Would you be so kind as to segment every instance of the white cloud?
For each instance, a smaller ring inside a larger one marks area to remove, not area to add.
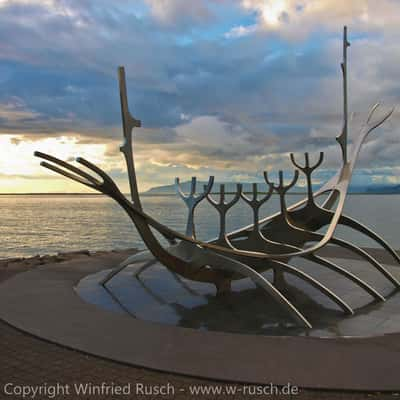
[[[3,8],[15,5],[28,6],[39,6],[49,14],[58,15],[66,17],[78,17],[78,12],[74,11],[74,7],[69,6],[67,3],[59,0],[0,0],[0,9]],[[79,21],[78,24],[83,22]]]
[[[332,31],[337,31],[339,27],[346,24],[356,28],[368,30],[380,30],[398,26],[398,16],[400,12],[400,2],[389,0],[354,0],[350,1],[346,0],[241,0],[241,6],[246,12],[256,13],[258,31],[275,31],[284,36],[293,39],[301,39],[317,28]],[[238,26],[232,29],[231,32],[245,32],[247,28]]]
[[[241,26],[234,27],[224,35],[227,38],[235,38],[249,35],[257,30],[257,25],[244,26],[240,25]]]
[[[17,98],[11,98],[8,102],[0,104],[0,119],[5,123],[15,123],[22,122],[26,120],[31,120],[39,116],[39,114],[33,111],[27,109],[23,101]]]

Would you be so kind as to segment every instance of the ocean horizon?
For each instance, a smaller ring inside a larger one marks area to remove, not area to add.
[[[0,253],[0,258],[27,257],[36,255],[53,254],[60,252],[84,250],[94,251],[133,248],[143,249],[144,245],[134,226],[121,208],[112,200],[103,195],[93,193],[42,194],[1,194],[0,199],[2,214],[0,228],[0,236],[3,244]],[[400,239],[397,228],[400,224],[400,215],[394,212],[400,201],[400,194],[350,194],[346,200],[345,212],[369,227],[382,236],[396,249],[400,248]],[[181,200],[175,195],[148,195],[142,197],[143,206],[147,213],[171,228],[184,232],[186,221],[186,208]],[[195,218],[198,238],[208,240],[216,236],[218,231],[217,212],[205,201],[196,210]],[[241,200],[228,213],[227,229],[232,230],[251,223],[251,209]],[[352,241],[356,244],[368,247],[376,247],[375,243],[359,234],[355,234],[347,228],[339,227],[336,232],[337,236]],[[278,210],[279,202],[276,194],[262,207],[260,215],[265,216]],[[287,203],[299,201],[299,194],[290,194]]]

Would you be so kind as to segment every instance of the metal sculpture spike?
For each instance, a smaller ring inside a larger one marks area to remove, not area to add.
[[[184,194],[180,187],[180,183],[179,178],[175,178],[175,185],[177,194],[179,195],[186,205],[188,209],[188,214],[186,231],[186,235],[194,238],[196,237],[195,233],[194,214],[195,209],[202,200],[207,197],[211,190],[214,182],[214,177],[210,176],[209,179],[208,185],[205,185],[203,194],[196,195],[196,190],[197,178],[192,176],[190,192],[187,196]]]
[[[343,129],[337,140],[341,148],[343,163],[338,172],[315,193],[312,187],[312,173],[323,163],[323,152],[314,164],[310,165],[310,156],[306,152],[304,166],[297,161],[293,153],[289,157],[296,168],[291,183],[284,185],[283,171],[279,171],[279,184],[271,182],[266,171],[263,176],[269,187],[268,193],[259,198],[257,184],[253,184],[252,197],[247,197],[243,192],[241,183],[237,185],[236,193],[230,201],[225,200],[225,186],[220,184],[219,201],[215,200],[210,193],[215,179],[211,176],[202,193],[196,195],[196,178],[192,178],[190,194],[183,194],[177,177],[176,182],[177,192],[188,208],[188,217],[185,235],[173,230],[154,219],[142,209],[134,165],[132,134],[133,127],[141,127],[140,121],[132,117],[129,111],[124,68],[120,67],[118,71],[120,91],[123,138],[121,149],[126,161],[132,200],[126,198],[106,173],[88,161],[78,158],[77,162],[87,168],[91,173],[47,154],[38,152],[34,154],[44,160],[41,165],[106,195],[116,201],[125,211],[136,227],[148,250],[130,257],[109,273],[101,283],[105,288],[112,278],[128,265],[135,263],[139,265],[134,274],[138,280],[140,273],[157,262],[163,264],[186,289],[190,290],[181,278],[215,284],[218,293],[229,291],[233,280],[250,278],[294,320],[303,327],[310,328],[312,323],[283,294],[286,283],[283,274],[293,274],[319,290],[347,314],[354,313],[352,307],[324,284],[289,263],[293,257],[299,257],[323,268],[327,268],[352,282],[370,295],[374,301],[385,301],[385,297],[369,284],[345,268],[316,254],[329,243],[354,252],[379,271],[396,289],[400,287],[400,282],[378,261],[363,249],[334,235],[337,225],[342,224],[369,237],[382,247],[400,264],[400,257],[383,238],[353,218],[344,215],[343,209],[353,171],[362,146],[369,134],[391,116],[393,109],[374,121],[379,104],[373,107],[355,139],[351,153],[347,152],[348,126],[347,72],[347,49],[350,45],[345,26],[343,40],[343,61],[341,65],[343,77]],[[219,212],[219,236],[209,242],[196,239],[195,222],[195,208],[205,199]],[[226,232],[227,213],[241,198],[253,211],[253,224],[231,232]],[[286,194],[297,182],[300,170],[305,175],[307,187],[307,197],[288,207],[285,198]],[[281,211],[261,219],[259,215],[261,205],[268,201],[273,191],[278,192]],[[165,247],[152,231],[157,231],[168,240],[169,245]],[[275,275],[272,283],[262,274],[271,269]],[[325,193],[329,195],[321,206],[314,200]],[[322,227],[326,227],[325,234],[317,233]]]
[[[341,68],[343,76],[343,126],[342,133],[336,138],[341,148],[342,154],[343,164],[346,164],[348,160],[347,157],[347,151],[348,129],[348,103],[347,80],[347,50],[350,45],[350,43],[347,38],[347,26],[344,26],[343,37],[343,60],[341,64]]]
[[[216,242],[217,244],[222,246],[231,247],[231,246],[226,236],[226,217],[227,213],[239,200],[242,194],[242,184],[237,184],[236,192],[234,196],[230,201],[226,202],[225,199],[225,185],[221,183],[220,188],[220,197],[219,202],[215,201],[210,195],[208,190],[207,199],[212,206],[216,209],[219,214],[220,219],[219,234],[218,238]],[[207,186],[205,186],[204,191],[206,194],[207,190]]]

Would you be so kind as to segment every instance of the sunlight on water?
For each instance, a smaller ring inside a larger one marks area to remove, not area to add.
[[[92,250],[105,250],[134,247],[143,248],[143,244],[133,225],[119,206],[109,199],[101,196],[70,195],[58,196],[11,196],[0,196],[1,213],[0,218],[1,258],[27,256],[85,249]],[[400,224],[400,195],[349,195],[347,200],[345,209],[347,213],[368,226],[378,233],[384,235],[385,239],[396,248],[400,248],[399,228]],[[184,232],[186,217],[186,209],[181,200],[174,196],[143,196],[142,200],[145,209],[151,216],[172,228]],[[197,211],[196,216],[197,235],[201,239],[209,239],[217,234],[218,220],[216,211],[207,203],[201,203]],[[249,207],[241,201],[231,209],[228,215],[228,230],[234,229],[251,223],[251,215]],[[338,228],[337,234],[344,238],[353,240],[356,244],[374,247],[374,242],[352,235],[346,230]],[[262,209],[261,215],[266,215],[278,209],[278,198],[274,195]],[[297,201],[302,197],[296,196],[288,196],[291,201]]]

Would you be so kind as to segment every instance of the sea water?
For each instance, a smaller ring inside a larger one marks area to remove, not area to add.
[[[124,212],[117,204],[107,197],[98,195],[2,195],[0,199],[0,258],[31,256],[38,254],[52,254],[62,251],[71,251],[87,249],[92,251],[130,248],[134,247],[143,248],[143,244],[132,223]],[[396,249],[400,249],[400,195],[354,195],[347,196],[345,208],[345,212],[383,236]],[[186,221],[186,209],[182,201],[174,195],[143,196],[142,201],[145,211],[157,220],[176,230],[184,232]],[[195,219],[198,237],[203,240],[215,237],[218,231],[218,215],[211,205],[203,201],[196,211]],[[231,230],[251,223],[251,209],[241,200],[229,211],[227,227]],[[373,242],[359,234],[354,234],[350,230],[339,228],[336,235],[350,240],[359,245],[374,247]],[[278,210],[278,196],[273,196],[262,208],[261,215],[267,215]],[[295,202],[301,199],[301,195],[288,195],[288,202]]]

